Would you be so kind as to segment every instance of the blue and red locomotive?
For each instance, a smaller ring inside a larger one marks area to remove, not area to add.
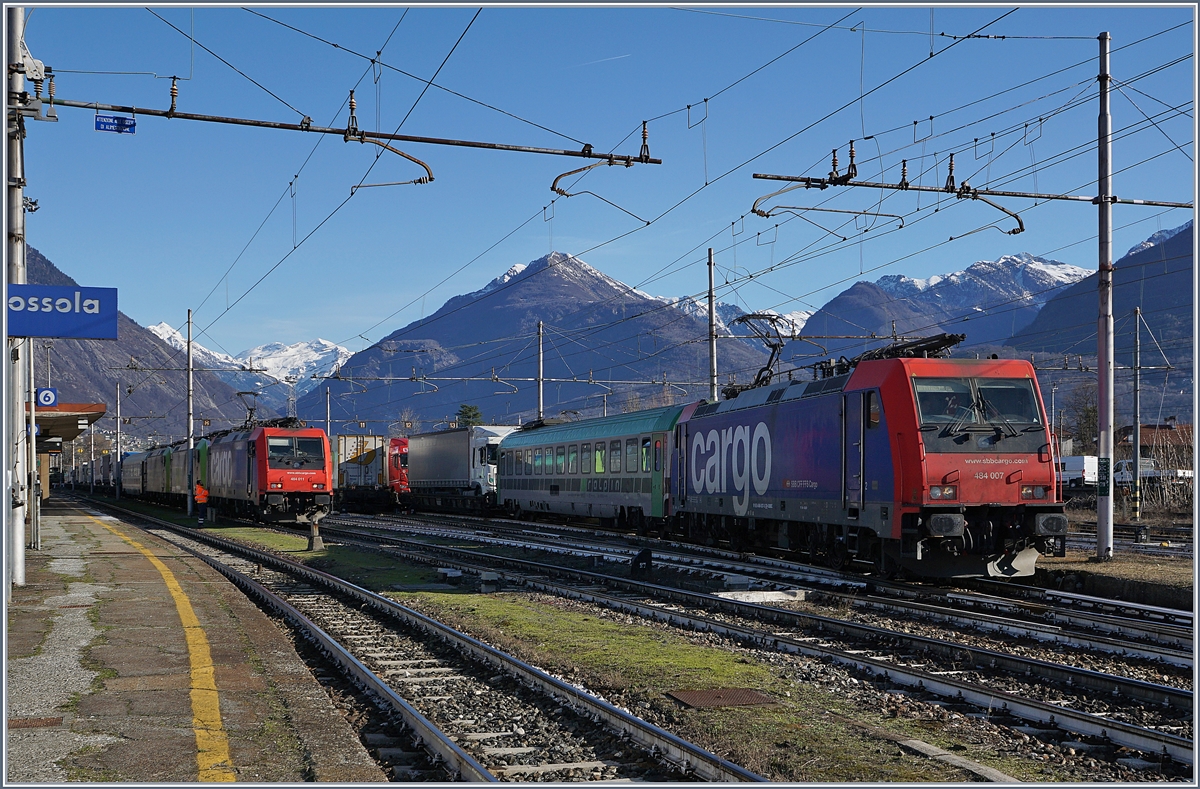
[[[1063,553],[1068,523],[1055,491],[1052,443],[1033,367],[1027,361],[919,358],[866,358],[813,382],[787,381],[748,390],[731,399],[519,430],[502,441],[498,481],[499,501],[510,510],[594,517],[694,543],[724,545],[740,550],[784,550],[835,567],[867,561],[884,575],[901,568],[924,577],[1019,576],[1032,574],[1039,553]]]
[[[271,423],[211,434],[197,441],[193,449],[194,479],[208,488],[210,511],[280,523],[315,524],[330,512],[333,480],[328,438],[322,429]],[[122,460],[121,477],[123,495],[150,499],[176,505],[184,504],[188,493],[186,444],[181,442],[129,455]]]

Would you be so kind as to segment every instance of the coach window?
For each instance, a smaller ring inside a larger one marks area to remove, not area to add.
[[[632,438],[625,441],[625,468],[628,473],[637,473],[639,469],[638,454],[638,439]]]
[[[580,445],[581,461],[581,472],[586,475],[590,472],[592,463],[591,450],[592,448],[590,443],[584,443]]]
[[[567,472],[569,475],[573,475],[577,473],[578,465],[578,449],[576,445],[569,445],[567,449]]]
[[[622,469],[621,454],[621,440],[613,440],[609,446],[609,472],[614,474],[621,473]]]
[[[654,471],[661,471],[662,445],[662,440],[654,440]]]
[[[561,475],[565,473],[566,459],[566,450],[564,446],[559,446],[556,449],[555,474]]]
[[[643,472],[649,472],[651,469],[651,441],[649,437],[642,437],[641,442],[641,463]]]
[[[514,461],[509,473],[517,475],[523,475],[524,468],[523,457],[523,451],[519,450],[509,452],[510,461]]]
[[[533,473],[536,475],[542,474],[542,449],[537,447],[534,451]]]
[[[545,447],[544,472],[547,475],[552,475],[554,472],[554,447]]]
[[[605,442],[597,442],[595,446],[594,455],[594,469],[596,473],[604,473],[606,464],[605,462],[607,449]]]
[[[866,394],[867,406],[864,410],[866,417],[866,428],[871,429],[878,428],[880,423],[880,405],[877,391],[868,391]]]

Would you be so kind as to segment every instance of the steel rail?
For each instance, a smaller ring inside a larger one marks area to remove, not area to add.
[[[1032,722],[1053,725],[1066,731],[1105,738],[1116,744],[1152,754],[1162,753],[1182,763],[1192,764],[1194,760],[1194,743],[1188,739],[1152,729],[1145,729],[1093,714],[998,692],[982,686],[950,679],[930,673],[840,650],[812,645],[787,636],[752,630],[722,622],[606,595],[593,590],[565,587],[547,580],[517,574],[513,579],[528,587],[591,602],[679,626],[730,636],[768,648],[834,660],[870,674],[879,674],[887,680],[929,691],[944,698],[959,699],[987,709],[999,708]],[[617,579],[581,571],[569,571],[604,581],[618,580],[621,586],[650,588],[681,600],[691,598],[711,598],[712,604],[734,611],[747,606],[762,609],[771,614],[792,612],[707,595]],[[1128,680],[1132,685],[1154,690],[1159,699],[1172,699],[1191,708],[1191,692]],[[388,551],[416,560],[428,562],[428,555],[389,547]],[[459,562],[458,568],[477,572],[481,568],[468,562]],[[441,546],[424,546],[432,550],[471,553]],[[957,647],[961,651],[988,654],[987,650]],[[518,563],[522,561],[489,556],[489,560]],[[1025,661],[1029,664],[1063,668],[1039,661]],[[890,636],[904,636],[893,631],[885,631]],[[1096,672],[1074,671],[1105,677]]]
[[[517,677],[522,682],[608,725],[659,758],[676,766],[684,772],[707,781],[728,782],[766,782],[765,778],[718,756],[507,654],[390,599],[364,589],[335,576],[288,559],[238,543],[105,503],[105,506],[225,550],[280,569],[314,583],[337,591],[383,613],[403,621],[408,625],[435,635],[478,661],[497,668]]]
[[[1034,623],[971,611],[951,613],[939,611],[933,606],[914,601],[894,602],[886,598],[821,590],[819,594],[843,598],[852,605],[896,612],[908,607],[952,623],[956,618],[977,623],[981,628],[1026,636],[1041,641],[1050,641],[1115,654],[1161,660],[1166,663],[1183,666],[1194,666],[1193,655],[1180,649],[1170,649],[1165,645],[1186,648],[1192,644],[1191,634],[1175,628],[1151,628],[1125,623],[1109,625],[1108,630],[1163,642],[1164,646],[1152,647],[1100,637],[1092,637],[1064,632],[1061,625]],[[617,555],[631,556],[639,550],[615,546],[600,550],[579,546],[569,547],[561,543],[544,546],[548,552],[576,554],[582,556],[603,556],[606,549]],[[655,560],[677,561],[685,566],[699,562],[695,558],[683,555],[667,554],[655,551]],[[478,535],[472,539],[514,546],[521,544],[518,538]],[[833,583],[864,589],[869,583],[860,581],[844,582],[822,576],[817,579],[821,583]],[[733,562],[724,566],[739,572],[755,571],[756,565]],[[1077,619],[1095,623],[1100,619],[1092,614],[1072,617],[1058,616],[1069,623]],[[780,568],[777,572],[788,572],[787,581],[795,582],[799,576],[812,578],[805,572],[791,573]],[[969,595],[945,594],[947,600],[961,600],[973,602]],[[355,522],[343,516],[333,516],[333,523]],[[550,540],[553,535],[526,532],[531,536]],[[432,527],[450,534],[454,527]],[[323,522],[330,528],[331,517]]]

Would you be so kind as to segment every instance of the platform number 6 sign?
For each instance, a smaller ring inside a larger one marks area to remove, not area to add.
[[[36,392],[36,400],[39,407],[49,408],[57,405],[57,390],[54,388],[39,388]]]

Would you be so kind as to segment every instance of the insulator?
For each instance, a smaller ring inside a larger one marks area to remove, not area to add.
[[[650,157],[648,145],[648,133],[647,122],[643,120],[642,131],[642,144],[640,152],[640,158],[643,163],[649,162]]]
[[[898,185],[902,189],[907,189],[910,185],[908,180],[907,165],[907,159],[902,160],[902,166],[901,179]]]
[[[35,93],[35,98],[40,100],[43,80],[39,79],[33,79],[32,82],[34,83]]]
[[[352,115],[356,109],[356,101],[354,96],[354,92],[352,89],[350,92],[349,105],[349,109]]]
[[[49,78],[49,87],[48,85],[49,96],[51,100],[54,98],[56,92],[56,88],[53,74]]]
[[[832,158],[831,171],[829,175],[829,179],[835,179],[839,177],[838,166],[838,159],[836,149],[833,149]]]
[[[847,170],[847,178],[852,179],[857,176],[857,167],[855,161],[855,153],[854,142],[852,139],[849,144],[849,156],[850,158]]]
[[[955,192],[954,163],[954,154],[950,154],[949,161],[949,172],[944,189],[947,192]]]
[[[176,78],[172,76],[172,82],[170,90],[171,104],[169,113],[173,114],[176,110],[177,100],[179,92],[177,85]]]

